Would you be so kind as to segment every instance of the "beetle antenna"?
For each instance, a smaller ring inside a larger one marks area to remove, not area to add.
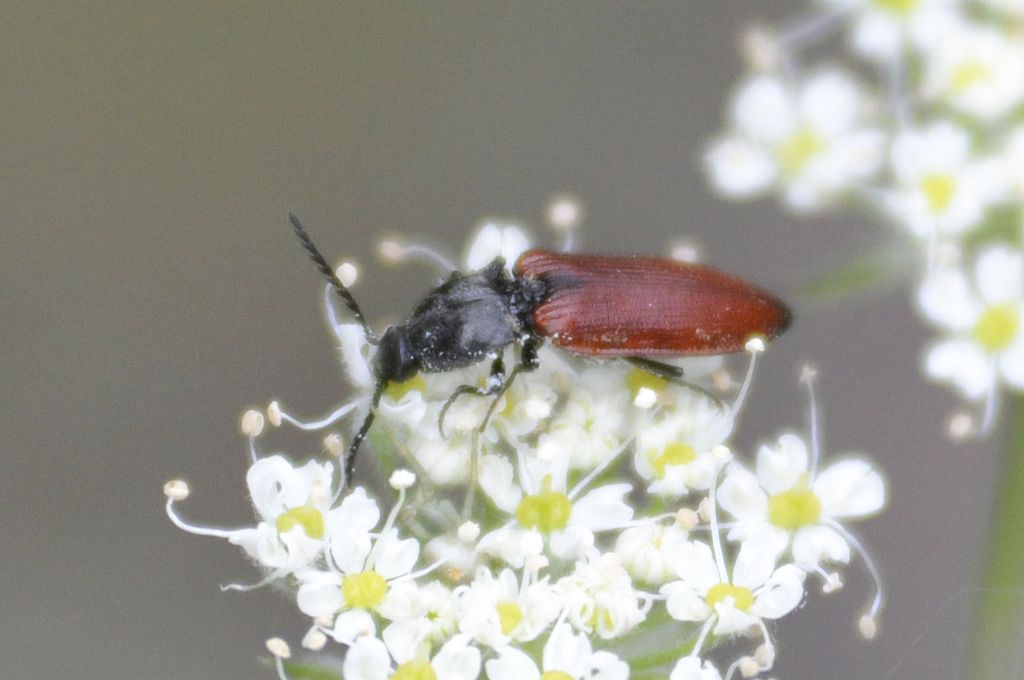
[[[359,429],[354,436],[345,458],[344,464],[345,476],[345,486],[351,488],[355,462],[361,444],[366,437],[375,418],[377,408],[387,383],[381,380],[376,386],[366,415]]]
[[[289,212],[288,216],[295,233],[304,249],[315,264],[317,268],[328,281],[336,293],[340,296],[362,326],[369,342],[377,345],[377,338],[368,324],[359,306],[349,290],[341,281],[317,248],[297,217],[294,213]]]

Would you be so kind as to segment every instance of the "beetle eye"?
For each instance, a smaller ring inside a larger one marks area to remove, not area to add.
[[[391,327],[385,333],[381,340],[375,360],[375,371],[378,381],[387,382],[403,382],[414,375],[418,369],[418,362],[408,340],[407,334],[403,332],[401,327]]]

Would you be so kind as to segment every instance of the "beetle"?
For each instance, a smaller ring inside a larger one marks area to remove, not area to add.
[[[368,341],[378,347],[372,363],[375,385],[369,409],[345,456],[346,481],[350,483],[357,453],[371,426],[383,392],[391,382],[404,382],[418,372],[446,372],[491,359],[490,378],[485,386],[462,385],[456,389],[440,411],[439,426],[443,434],[444,417],[451,404],[461,395],[495,396],[479,429],[484,429],[496,405],[519,372],[538,368],[538,350],[544,341],[580,356],[623,358],[663,378],[680,378],[682,370],[654,358],[733,353],[742,350],[751,336],[776,337],[790,326],[792,316],[787,306],[770,293],[746,281],[710,267],[657,257],[588,255],[531,250],[520,256],[510,274],[500,256],[480,270],[467,273],[452,272],[446,281],[426,294],[404,323],[389,327],[378,340],[353,296],[325,260],[294,213],[288,217],[303,248],[364,329]],[[506,376],[503,356],[506,346],[519,345],[519,361]]]

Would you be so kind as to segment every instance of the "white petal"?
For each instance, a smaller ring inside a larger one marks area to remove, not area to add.
[[[967,399],[976,400],[988,394],[995,381],[995,368],[992,361],[977,344],[968,340],[950,340],[936,343],[928,351],[925,358],[925,369],[928,375],[936,379],[953,383]]]
[[[378,639],[371,637],[360,637],[348,650],[345,656],[343,671],[346,680],[388,680],[390,673],[390,659],[383,643]]]
[[[792,553],[794,560],[803,569],[812,569],[823,562],[848,563],[850,558],[850,548],[845,539],[831,528],[819,525],[800,528],[794,533]]]
[[[732,107],[732,114],[737,128],[745,134],[758,141],[779,142],[796,128],[795,105],[780,79],[766,76],[757,76],[741,86],[736,94]]]
[[[468,646],[469,638],[464,635],[456,635],[444,645],[431,662],[438,678],[442,678],[446,680],[475,680],[479,675],[481,667],[481,655],[478,649]]]
[[[569,525],[565,530],[552,532],[549,538],[549,546],[551,550],[557,557],[567,560],[574,560],[583,556],[594,544],[594,533],[586,527]]]
[[[659,592],[666,597],[666,609],[673,618],[682,621],[703,621],[712,613],[704,598],[706,591],[698,592],[691,584],[681,581],[674,581],[661,587]]]
[[[247,484],[253,504],[262,519],[273,522],[277,517],[288,509],[285,501],[287,493],[286,488],[292,476],[293,469],[291,464],[281,455],[274,455],[257,460],[248,470],[246,476]]]
[[[966,277],[960,269],[947,269],[936,271],[927,277],[919,288],[917,299],[923,314],[932,321],[950,330],[963,331],[972,328],[981,313],[981,306],[969,285]]]
[[[474,271],[485,267],[498,257],[503,257],[507,268],[513,265],[520,255],[529,248],[530,243],[525,233],[518,227],[511,225],[501,225],[491,222],[484,225],[479,231],[469,247],[465,260],[468,271]]]
[[[714,585],[722,581],[710,547],[705,543],[698,541],[692,541],[685,544],[678,552],[680,556],[675,565],[676,572],[682,580],[689,584],[702,595]]]
[[[339,575],[330,572],[314,571],[299,573],[300,584],[297,596],[297,604],[300,610],[306,615],[314,618],[332,615],[343,607],[344,603],[341,588],[341,581]]]
[[[745,468],[737,464],[733,464],[717,491],[717,500],[721,508],[740,521],[749,521],[762,519],[767,517],[767,507],[768,499],[757,478]]]
[[[380,575],[389,580],[410,573],[415,565],[419,555],[419,542],[413,538],[400,540],[396,529],[390,529],[378,538],[372,552],[373,567]]]
[[[1021,335],[1014,344],[1002,352],[999,358],[999,370],[1005,381],[1016,389],[1020,390],[1024,389],[1024,335]],[[1024,319],[1024,309],[1022,309],[1021,318]]]
[[[808,469],[808,454],[806,445],[801,437],[788,433],[779,436],[777,446],[763,444],[759,449],[757,459],[757,478],[769,494],[774,494],[791,489]]]
[[[633,509],[625,502],[625,497],[632,489],[631,484],[612,484],[593,489],[572,504],[572,512],[570,522],[574,525],[579,525],[597,531],[604,529],[619,527],[630,520],[633,515]]]
[[[485,665],[487,676],[490,680],[540,680],[541,674],[530,657],[520,650],[510,647],[506,647],[498,651],[498,658],[487,661]]]
[[[802,89],[799,98],[799,113],[801,122],[808,125],[817,133],[827,138],[833,137],[851,127],[860,107],[862,95],[857,85],[849,75],[836,70],[829,69],[818,73],[811,77]]]
[[[764,584],[774,570],[777,553],[772,541],[766,536],[756,536],[742,543],[733,568],[731,582],[732,584],[753,590]]]
[[[376,503],[372,498],[367,497],[365,489],[358,487],[346,496],[339,507],[329,512],[328,517],[332,520],[336,520],[339,528],[343,527],[356,532],[367,532],[373,529],[379,520],[380,513]]]
[[[992,305],[1010,302],[1019,302],[1024,295],[1024,256],[1020,251],[1003,246],[995,246],[989,248],[979,255],[976,266],[976,274],[979,294],[987,304]]]
[[[350,381],[356,388],[368,388],[374,386],[374,380],[370,363],[368,358],[369,346],[363,327],[357,323],[344,323],[335,327],[335,333],[339,341],[342,358]]]
[[[755,600],[750,612],[762,618],[776,619],[785,615],[797,607],[803,598],[804,592],[803,584],[806,577],[805,572],[795,565],[789,564],[781,567],[773,573],[764,586],[755,593]]]
[[[582,676],[591,680],[628,680],[630,668],[628,664],[623,661],[616,655],[610,652],[604,651],[597,651],[591,656],[589,674]]]
[[[884,481],[878,472],[864,459],[855,458],[834,463],[818,474],[811,489],[821,502],[823,516],[836,518],[861,517],[879,511],[885,503],[886,497]]]
[[[688,656],[680,659],[676,664],[671,673],[669,680],[721,680],[721,675],[711,662],[695,657]]]
[[[336,620],[332,632],[334,639],[342,644],[349,645],[361,638],[371,638],[375,636],[376,630],[373,618],[370,613],[365,610],[351,610],[341,613]],[[387,660],[386,653],[383,659]]]
[[[705,154],[704,159],[712,186],[726,196],[741,197],[749,197],[757,195],[769,189],[778,178],[778,168],[772,156],[763,148],[739,138],[725,138],[712,145]]]
[[[570,625],[566,623],[561,623],[554,628],[543,650],[543,667],[545,671],[560,670],[576,678],[581,678],[588,669],[592,650],[589,640],[584,633],[574,634]]]
[[[507,513],[513,513],[522,499],[522,492],[519,486],[514,483],[514,472],[511,462],[504,456],[489,454],[480,456],[480,473],[479,480],[481,487],[488,495],[498,508]]]
[[[335,565],[344,573],[348,574],[362,572],[372,545],[370,537],[367,533],[344,530],[339,530],[331,537],[329,547],[331,557]]]
[[[716,622],[713,631],[716,635],[729,635],[746,630],[757,624],[758,618],[740,610],[730,604],[732,598],[727,598],[727,601],[717,603],[714,608]]]

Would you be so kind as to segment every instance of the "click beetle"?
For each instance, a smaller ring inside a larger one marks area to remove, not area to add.
[[[446,281],[425,295],[404,323],[389,327],[378,340],[351,293],[327,263],[294,213],[288,217],[302,246],[361,325],[369,342],[378,346],[373,362],[375,385],[369,409],[351,443],[345,459],[346,482],[350,483],[356,455],[372,424],[381,397],[389,382],[404,382],[418,372],[446,372],[491,359],[490,378],[485,386],[459,386],[441,410],[439,425],[442,431],[446,409],[462,394],[495,396],[480,428],[519,372],[537,368],[539,347],[545,341],[575,354],[593,357],[620,357],[664,378],[681,377],[681,369],[653,358],[733,353],[742,350],[751,336],[776,337],[791,324],[791,312],[778,298],[751,283],[706,266],[657,257],[588,255],[529,250],[518,258],[510,275],[500,257],[481,269],[468,273],[452,272]],[[519,344],[519,361],[507,376],[503,356],[506,346]]]

